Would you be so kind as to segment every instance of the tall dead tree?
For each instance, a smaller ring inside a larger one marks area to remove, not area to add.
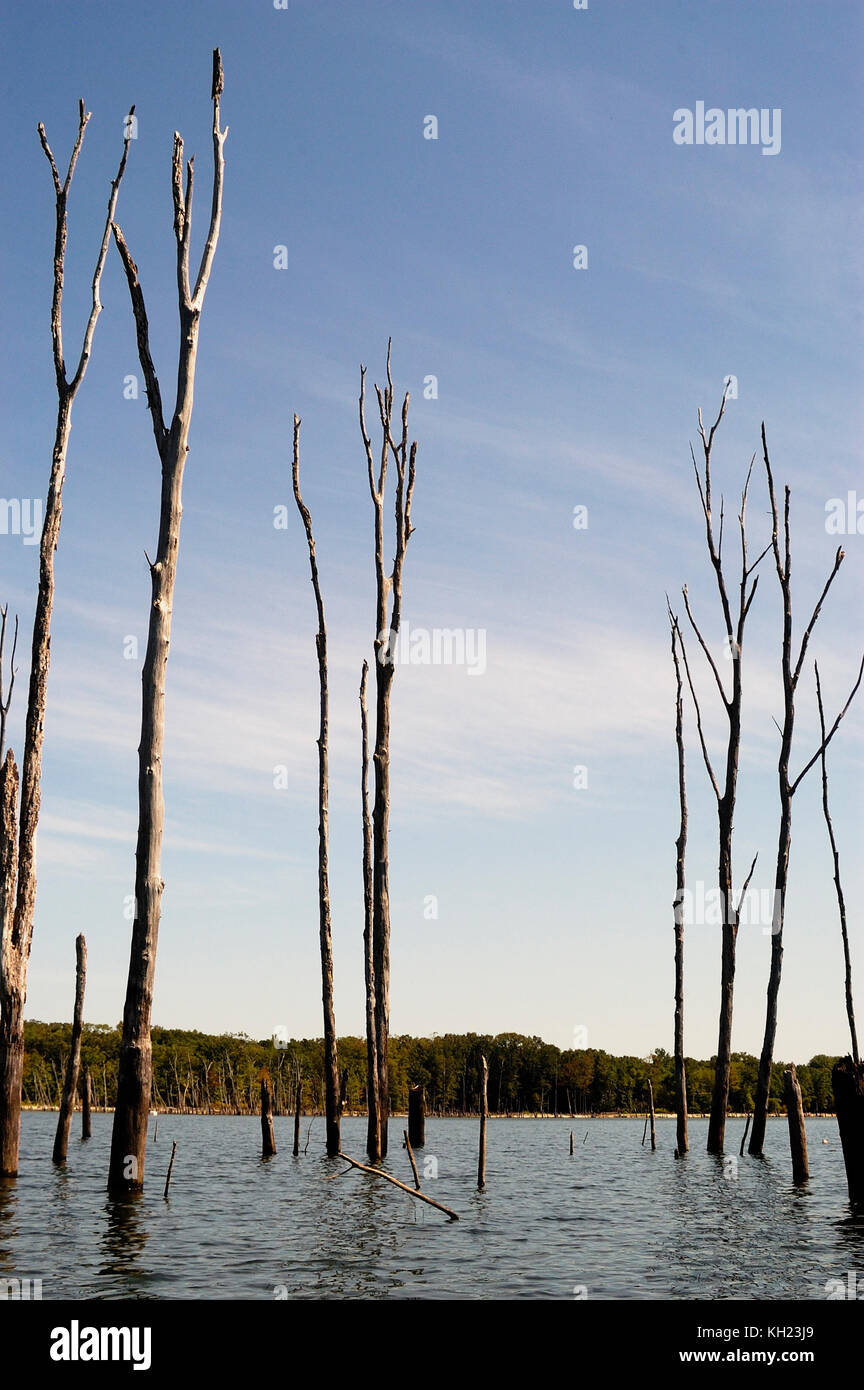
[[[135,908],[120,1054],[108,1184],[110,1193],[119,1194],[143,1187],[148,1119],[152,1086],[151,1012],[162,892],[161,857],[164,816],[162,768],[166,676],[182,514],[182,486],[192,412],[200,318],[220,231],[224,172],[224,144],[229,128],[220,129],[220,97],[224,86],[219,49],[213,52],[212,106],[213,184],[209,229],[193,287],[189,264],[194,160],[188,160],[183,188],[183,139],[174,133],[172,180],[180,337],[176,400],[170,426],[164,423],[161,392],[150,350],[148,317],[136,267],[119,225],[111,225],[126,275],[136,327],[138,349],[161,469],[160,521],[155,561],[149,561],[151,595],[148,640],[142,673],[142,715],[138,781],[139,822],[136,851]]]
[[[318,745],[319,779],[318,791],[319,811],[318,862],[319,913],[319,939],[321,962],[324,1042],[326,1153],[333,1158],[340,1152],[340,1128],[342,1105],[334,1006],[334,982],[328,854],[329,844],[329,702],[326,622],[318,570],[311,515],[302,498],[299,473],[300,463],[299,437],[301,420],[294,415],[292,479],[294,496],[306,535],[318,622],[316,645],[319,674],[320,709]]]
[[[771,955],[766,1004],[766,1018],[758,1074],[751,1135],[748,1151],[751,1155],[762,1155],[764,1145],[777,1021],[777,1010],[783,958],[783,934],[790,854],[793,798],[804,777],[824,752],[846,712],[864,673],[864,661],[854,688],[828,734],[823,731],[823,744],[796,777],[790,781],[789,766],[795,722],[795,697],[810,639],[824,601],[844,559],[844,551],[838,547],[832,568],[800,641],[797,657],[793,655],[791,576],[790,493],[788,485],[784,490],[783,537],[781,550],[779,514],[764,422],[762,428],[762,446],[772,517],[772,546],[783,606],[781,661],[784,701],[784,709],[778,765],[780,817],[772,922]]]
[[[850,1198],[857,1205],[864,1204],[864,1070],[859,1053],[852,987],[852,970],[847,925],[845,897],[841,883],[839,854],[830,811],[826,751],[826,727],[818,665],[814,668],[822,740],[821,757],[822,773],[823,811],[830,842],[844,953],[845,975],[845,1001],[851,1041],[851,1054],[839,1059],[832,1070],[832,1085]]]
[[[402,606],[402,577],[407,544],[414,529],[411,523],[411,504],[415,480],[416,442],[409,443],[408,426],[409,393],[404,396],[401,413],[401,428],[398,442],[392,433],[394,393],[391,371],[391,342],[387,342],[386,387],[376,389],[382,440],[377,468],[365,417],[365,368],[361,366],[359,409],[361,431],[367,459],[369,486],[373,504],[376,584],[376,624],[374,644],[376,681],[376,722],[373,760],[375,789],[372,816],[373,848],[373,954],[375,981],[376,1058],[379,1153],[369,1155],[374,1161],[386,1155],[389,1108],[388,1042],[389,1034],[390,931],[389,872],[390,754],[390,707]],[[389,574],[385,563],[384,508],[388,463],[392,455],[396,470],[395,509],[395,554]]]
[[[62,180],[42,123],[37,127],[41,145],[50,166],[55,194],[55,221],[51,323],[52,350],[58,403],[50,475],[40,542],[38,589],[34,615],[19,802],[19,775],[10,748],[0,781],[0,801],[3,839],[0,843],[0,1068],[0,1176],[15,1176],[18,1166],[23,1048],[23,1015],[36,900],[36,837],[40,807],[43,745],[55,581],[54,558],[60,535],[63,490],[74,402],[87,371],[97,321],[101,312],[100,287],[119,190],[127,159],[133,124],[128,120],[119,168],[111,183],[105,224],[91,283],[91,302],[77,363],[71,378],[66,371],[62,319],[69,193],[90,115],[80,100],[77,133],[65,175]],[[9,841],[17,836],[17,848]]]
[[[675,978],[674,1047],[677,1152],[681,1156],[689,1151],[686,1075],[684,1051],[684,910],[686,879],[686,851],[688,824],[685,753],[683,730],[683,684],[677,646],[682,641],[678,620],[667,603],[671,632],[671,647],[676,679],[676,715],[675,728],[677,753],[680,818],[678,836],[676,840],[676,892],[673,906],[675,945]]]
[[[76,986],[69,1057],[67,1063],[53,1151],[53,1162],[58,1165],[66,1163],[69,1134],[79,1080],[81,1053],[81,1040],[83,1028],[83,1011],[86,976],[87,951],[84,935],[79,935],[76,940]]]
[[[361,726],[361,787],[362,809],[364,918],[364,967],[366,1002],[367,1080],[367,1153],[373,1162],[380,1160],[381,1150],[380,1108],[378,1101],[375,974],[373,941],[374,899],[373,872],[373,840],[368,788],[369,760],[369,734],[366,695],[369,662],[363,661],[360,692]]]
[[[732,693],[727,695],[716,661],[692,614],[686,585],[682,591],[688,618],[708,663],[728,721],[722,791],[710,761],[704,739],[700,736],[704,762],[717,803],[719,848],[718,883],[723,912],[721,966],[721,995],[717,1055],[707,1142],[708,1152],[719,1153],[723,1150],[730,1078],[734,986],[739,909],[733,902],[733,828],[741,734],[742,690],[742,651],[746,622],[758,583],[758,575],[750,585],[750,577],[770,546],[766,547],[753,564],[748,564],[746,533],[746,503],[754,459],[750,462],[738,516],[741,552],[739,594],[734,616],[722,560],[724,508],[721,496],[719,525],[716,536],[712,511],[712,450],[714,437],[725,410],[727,387],[715,422],[706,434],[700,409],[698,419],[703,452],[703,475],[690,448],[705,524],[708,554],[715,576],[725,630],[725,650],[732,667]],[[698,704],[693,686],[689,681],[694,703]]]

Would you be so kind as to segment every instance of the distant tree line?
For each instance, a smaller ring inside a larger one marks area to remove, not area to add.
[[[423,1084],[430,1114],[453,1115],[477,1111],[480,1057],[485,1054],[489,1067],[489,1106],[493,1114],[597,1114],[645,1110],[650,1078],[658,1110],[675,1111],[674,1058],[661,1048],[650,1057],[615,1056],[598,1049],[563,1050],[538,1038],[509,1033],[493,1036],[470,1033],[417,1038],[392,1037],[389,1076],[393,1111],[406,1111],[410,1084]],[[323,1112],[325,1095],[323,1039],[290,1040],[283,1048],[239,1034],[215,1036],[195,1031],[153,1028],[154,1105],[159,1109],[252,1115],[259,1108],[262,1073],[271,1079],[276,1114],[292,1110],[298,1070],[301,1078],[304,1112]],[[25,1025],[24,1104],[58,1106],[71,1039],[70,1024],[32,1021]],[[112,1107],[115,1101],[121,1030],[105,1025],[85,1025],[81,1058],[89,1064],[95,1107]],[[797,1069],[806,1111],[833,1113],[831,1071],[837,1057],[819,1054]],[[348,1072],[346,1111],[366,1111],[366,1039],[351,1036],[338,1039],[340,1064]],[[729,1108],[743,1113],[754,1109],[759,1059],[745,1053],[732,1054]],[[710,1109],[715,1061],[686,1058],[691,1111],[707,1113]],[[772,1113],[782,1109],[780,1080],[787,1062],[776,1062],[778,1088],[772,1088]]]

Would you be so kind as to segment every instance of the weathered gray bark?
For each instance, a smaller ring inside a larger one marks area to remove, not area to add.
[[[781,663],[784,697],[784,714],[778,763],[780,819],[776,866],[770,966],[766,1000],[766,1018],[758,1072],[752,1131],[748,1151],[751,1155],[762,1155],[764,1145],[777,1023],[777,1011],[783,959],[783,934],[791,839],[793,797],[803,779],[832,738],[860,683],[864,662],[855,687],[828,735],[822,730],[823,745],[796,778],[790,782],[789,767],[795,719],[795,697],[809,642],[823,603],[844,559],[844,551],[838,547],[833,566],[802,637],[797,659],[793,658],[791,582],[790,488],[784,490],[783,548],[781,553],[778,509],[764,423],[761,436],[772,518],[772,545],[783,605]]]
[[[362,833],[363,837],[364,939],[364,963],[366,1006],[367,1080],[367,1154],[373,1163],[381,1160],[381,1135],[378,1090],[375,969],[373,937],[374,933],[373,840],[368,790],[369,752],[368,716],[366,698],[368,663],[363,661],[360,690],[362,750],[361,760]]]
[[[76,940],[76,986],[69,1057],[66,1070],[53,1152],[53,1162],[60,1165],[66,1162],[70,1129],[79,1079],[87,955],[84,935],[79,935]]]
[[[164,424],[160,389],[150,351],[148,318],[136,267],[119,226],[111,225],[126,275],[135,319],[139,356],[145,382],[162,477],[159,532],[155,560],[150,562],[151,598],[148,640],[142,675],[142,715],[138,783],[139,824],[136,851],[135,910],[121,1044],[108,1185],[114,1195],[143,1188],[148,1118],[152,1087],[151,1013],[162,893],[161,856],[164,816],[162,757],[164,737],[165,677],[169,648],[182,512],[182,487],[192,412],[200,317],[220,230],[226,130],[220,129],[220,97],[223,85],[219,50],[214,51],[212,94],[214,174],[210,224],[194,288],[190,282],[189,260],[194,163],[188,161],[183,189],[183,140],[175,132],[172,171],[180,333],[176,403],[170,427]]]
[[[686,1075],[684,1051],[684,906],[686,882],[686,853],[688,822],[685,755],[683,732],[683,685],[677,648],[678,642],[682,641],[678,621],[668,605],[671,629],[671,647],[676,679],[676,744],[677,750],[680,818],[679,833],[676,842],[676,892],[673,905],[675,940],[675,983],[674,1048],[676,1113],[676,1145],[679,1156],[689,1151]]]
[[[728,697],[716,662],[692,614],[686,586],[683,591],[686,613],[709,665],[728,720],[723,791],[713,770],[702,732],[698,704],[688,668],[688,681],[696,708],[700,740],[706,768],[717,802],[719,851],[718,884],[723,911],[721,963],[721,999],[718,1029],[718,1045],[707,1144],[708,1152],[719,1153],[723,1151],[731,1067],[733,1003],[739,911],[733,900],[733,830],[741,731],[742,687],[742,650],[746,620],[758,585],[758,576],[747,590],[750,577],[769,547],[764,550],[753,564],[748,566],[745,523],[747,495],[753,464],[748,471],[738,517],[741,547],[741,565],[737,611],[734,617],[722,561],[724,508],[721,500],[719,533],[715,536],[712,512],[711,458],[714,436],[724,412],[727,397],[725,390],[719,413],[707,434],[699,411],[699,427],[704,459],[704,483],[691,450],[704,519],[709,559],[715,575],[724,624],[726,648],[732,668],[732,692]]]
[[[34,616],[19,803],[4,806],[4,837],[18,835],[17,855],[11,856],[8,847],[0,848],[0,859],[4,864],[2,939],[0,946],[0,1176],[15,1176],[18,1165],[23,1047],[23,1015],[36,900],[36,838],[41,798],[41,774],[54,590],[54,556],[59,540],[62,515],[62,499],[73,404],[87,370],[96,324],[102,307],[99,292],[120,185],[125,169],[132,129],[129,125],[118,170],[111,184],[105,225],[91,285],[91,304],[77,365],[71,379],[67,373],[63,347],[62,316],[69,193],[89,117],[81,100],[77,135],[63,181],[41,123],[38,128],[41,145],[50,165],[55,193],[55,225],[51,336],[58,403],[50,477],[40,543],[38,591]]]
[[[329,845],[329,703],[326,623],[310,512],[302,499],[299,475],[300,460],[299,445],[300,419],[294,415],[292,480],[295,501],[303,523],[307,541],[318,622],[316,645],[319,673],[320,711],[318,746],[319,770],[319,834],[318,838],[319,938],[321,963],[324,1045],[326,1153],[333,1158],[340,1152],[340,1127],[342,1108],[334,1003],[334,983],[328,853]]]
[[[415,475],[416,443],[409,444],[408,431],[409,394],[404,395],[401,417],[401,432],[398,444],[392,434],[394,393],[390,365],[391,346],[388,342],[386,388],[376,388],[382,437],[377,476],[371,441],[365,423],[365,368],[361,368],[360,421],[367,461],[368,477],[374,512],[376,591],[376,630],[374,643],[376,675],[376,727],[373,759],[375,788],[372,816],[373,844],[373,954],[375,978],[376,1065],[381,1157],[387,1153],[387,1124],[390,1106],[388,1062],[390,951],[389,855],[390,774],[390,704],[395,665],[394,647],[401,623],[403,566],[408,541],[413,531],[410,516]],[[395,553],[391,572],[387,573],[384,555],[384,501],[388,462],[391,452],[395,463],[397,478],[395,505]]]

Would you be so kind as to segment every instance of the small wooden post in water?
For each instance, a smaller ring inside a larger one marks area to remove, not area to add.
[[[651,1147],[652,1151],[656,1151],[656,1136],[655,1113],[652,1082],[649,1078],[648,1082],[649,1098],[649,1111],[651,1142]]]
[[[418,1085],[410,1085],[408,1099],[408,1133],[412,1145],[419,1148],[425,1146],[425,1121],[426,1115],[424,1086]]]
[[[66,1070],[53,1151],[53,1163],[61,1165],[66,1162],[69,1133],[79,1079],[83,1009],[86,972],[87,951],[84,935],[79,935],[76,940],[76,986],[70,1052]]]
[[[298,1076],[296,1085],[294,1127],[293,1156],[299,1156],[301,1117],[302,1087],[302,1079]]]
[[[740,1156],[743,1156],[748,1133],[750,1128],[752,1114],[748,1114],[746,1122],[745,1129],[742,1139],[740,1149]]]
[[[164,1192],[164,1199],[168,1198],[169,1187],[172,1175],[177,1147],[177,1143],[175,1140],[172,1144],[172,1152],[169,1164]]]
[[[571,1129],[569,1139],[569,1152],[571,1156],[574,1154],[574,1133]]]
[[[478,1169],[478,1190],[483,1190],[485,1186],[486,1144],[486,1133],[488,1109],[487,1091],[488,1079],[488,1064],[485,1056],[481,1056],[480,1113],[480,1131]]]
[[[838,1126],[840,1133],[850,1200],[854,1203],[864,1205],[864,1064],[855,1061],[850,1054],[836,1062],[832,1072],[832,1083]]]
[[[793,1181],[797,1184],[807,1181],[809,1177],[809,1169],[801,1089],[794,1066],[784,1072],[784,1097],[787,1110],[793,1171]]]
[[[415,1159],[413,1152],[408,1130],[403,1131],[405,1147],[411,1163],[415,1184],[415,1188],[419,1191],[421,1187],[420,1180]]]
[[[91,1138],[91,1078],[88,1064],[83,1062],[80,1081],[80,1089],[82,1108],[82,1140],[87,1140]]]
[[[641,1143],[642,1147],[644,1145],[647,1134],[649,1121],[649,1117],[646,1112],[645,1123],[643,1129],[643,1133]]]
[[[272,1106],[272,1101],[269,1083],[266,1077],[261,1078],[261,1117],[262,1139],[262,1157],[269,1157],[276,1154],[276,1149],[273,1125]]]

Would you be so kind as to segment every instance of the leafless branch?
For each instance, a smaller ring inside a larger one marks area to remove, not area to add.
[[[4,652],[8,615],[8,603],[0,609],[0,763],[4,755],[7,719],[10,709],[16,674],[15,659],[18,635],[18,616],[15,617],[13,642],[9,665],[9,687],[4,700]]]
[[[856,681],[843,707],[836,717],[827,735],[823,735],[822,741],[819,747],[801,771],[798,776],[791,784],[791,792],[794,793],[800,783],[817,760],[821,758],[832,740],[842,720],[849,708],[859,688],[864,677],[864,657],[863,655]]]
[[[845,902],[840,873],[839,855],[829,805],[829,790],[826,754],[827,743],[825,719],[818,665],[814,663],[817,699],[822,740],[820,752],[822,776],[822,804],[832,855],[835,886],[838,904],[844,953],[845,973],[845,999],[851,1038],[853,1060],[857,1066],[859,1062],[859,1055],[852,989],[852,972]]]

